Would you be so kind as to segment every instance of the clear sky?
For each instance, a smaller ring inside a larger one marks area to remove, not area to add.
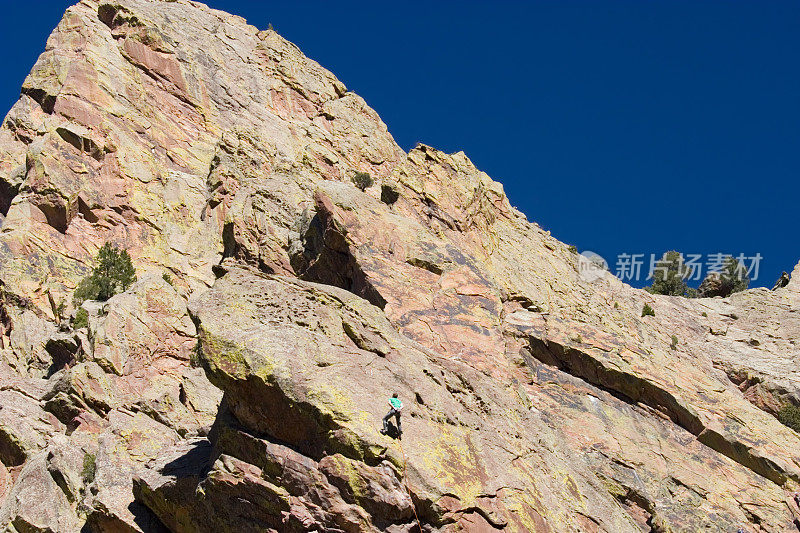
[[[404,150],[420,141],[448,152],[464,150],[477,166],[504,184],[513,205],[563,241],[601,254],[616,271],[619,254],[645,254],[643,270],[648,270],[649,256],[670,249],[704,255],[700,262],[707,266],[708,253],[761,255],[757,285],[771,285],[783,270],[791,271],[800,258],[798,203],[800,193],[800,1],[610,0],[515,2],[262,2],[211,0],[207,4],[242,16],[261,29],[272,23],[275,29],[332,72],[376,109]],[[4,1],[0,30],[0,108],[7,110],[18,97],[20,85],[70,1],[40,0],[34,4]]]

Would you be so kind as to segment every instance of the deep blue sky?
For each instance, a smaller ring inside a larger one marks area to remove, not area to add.
[[[668,249],[707,254],[714,252],[763,256],[757,285],[771,285],[783,269],[790,271],[800,258],[797,216],[800,181],[800,1],[557,1],[493,3],[461,2],[390,3],[209,1],[211,6],[241,15],[261,29],[271,22],[275,29],[332,72],[377,110],[400,145],[407,150],[419,141],[449,152],[464,150],[477,166],[503,183],[513,204],[561,240],[601,254],[614,266],[619,253],[660,253]],[[39,0],[32,17],[30,3],[5,2],[0,27],[0,108],[7,110],[17,98],[23,80],[69,1]]]

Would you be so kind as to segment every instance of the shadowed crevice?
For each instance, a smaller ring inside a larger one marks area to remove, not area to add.
[[[7,215],[12,202],[18,192],[18,188],[0,178],[0,215],[5,216]]]
[[[79,135],[66,128],[60,127],[55,130],[61,138],[81,152],[89,155],[97,161],[101,161],[105,156],[105,152],[91,139],[87,137]]]
[[[56,100],[56,95],[52,95],[43,89],[39,88],[22,88],[21,94],[28,96],[39,104],[44,112],[51,115],[53,113]]]
[[[301,222],[300,232],[302,245],[293,248],[290,252],[291,264],[297,276],[303,280],[335,286],[344,289],[365,299],[381,309],[385,309],[386,300],[371,282],[351,250],[351,244],[347,237],[347,230],[336,221],[328,210],[324,208],[322,202],[318,202],[318,209],[315,215]]]

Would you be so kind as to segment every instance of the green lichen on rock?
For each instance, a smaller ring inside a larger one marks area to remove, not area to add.
[[[95,454],[89,453],[85,453],[83,460],[83,465],[81,473],[81,476],[85,485],[88,485],[94,482],[96,473],[96,458]]]
[[[781,423],[799,433],[800,433],[800,407],[791,404],[787,404],[782,407],[778,413],[778,418]]]

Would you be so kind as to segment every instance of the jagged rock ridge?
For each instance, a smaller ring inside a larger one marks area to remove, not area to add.
[[[498,185],[460,153],[448,155],[422,144],[406,154],[363,100],[272,30],[258,31],[241,19],[192,2],[84,0],[66,12],[0,129],[0,523],[9,531],[393,531],[561,531],[792,531],[794,505],[787,497],[800,483],[800,437],[773,416],[785,402],[798,404],[799,265],[787,287],[695,300],[650,295],[604,275],[592,282],[580,277],[576,255],[513,208]],[[129,249],[141,281],[104,304],[88,304],[89,328],[70,329],[71,295],[106,240]],[[391,390],[404,398],[404,439],[399,442],[377,432]],[[356,172],[369,172],[377,182],[362,192],[349,181]],[[654,307],[655,317],[640,317],[645,302]]]

